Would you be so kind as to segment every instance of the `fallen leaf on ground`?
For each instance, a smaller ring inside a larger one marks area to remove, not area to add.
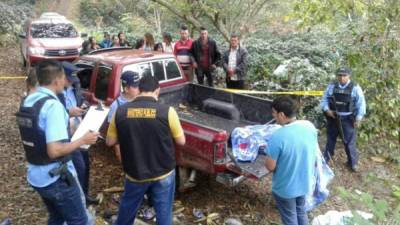
[[[373,156],[372,155],[371,160],[373,160],[374,162],[383,163],[387,160],[385,158]]]
[[[123,192],[124,190],[124,188],[122,187],[112,187],[110,188],[104,189],[103,192],[111,193],[116,192]]]

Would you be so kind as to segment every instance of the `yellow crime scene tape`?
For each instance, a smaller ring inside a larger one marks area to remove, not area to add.
[[[28,77],[24,76],[0,76],[0,80],[8,80],[21,79],[25,79]]]
[[[323,91],[264,91],[246,90],[236,89],[232,89],[224,88],[226,89],[222,89],[222,90],[234,93],[247,94],[256,94],[275,95],[290,95],[309,96],[321,96],[323,95]],[[21,79],[25,79],[28,77],[24,76],[0,76],[0,80],[6,80]]]
[[[223,90],[234,93],[247,94],[256,94],[275,95],[290,95],[309,96],[321,96],[323,95],[323,91],[261,91],[249,90],[231,89],[223,89]]]

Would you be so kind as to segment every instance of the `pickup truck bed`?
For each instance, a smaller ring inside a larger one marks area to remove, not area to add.
[[[187,143],[183,148],[178,148],[177,153],[177,161],[180,166],[192,168],[209,173],[218,175],[217,179],[222,183],[226,183],[226,179],[222,178],[229,171],[249,177],[261,178],[268,173],[264,165],[265,157],[260,155],[256,161],[252,163],[236,161],[231,154],[230,143],[230,135],[235,128],[256,124],[263,124],[272,120],[271,105],[271,101],[254,97],[231,93],[222,90],[189,83],[179,85],[165,88],[163,88],[159,100],[165,104],[171,105],[176,109],[185,132]],[[236,183],[231,180],[230,183]]]
[[[176,108],[180,119],[183,120],[189,121],[193,123],[202,124],[200,125],[205,126],[216,129],[224,130],[229,134],[237,127],[242,127],[248,125],[252,124],[251,123],[242,121],[234,121],[214,115],[203,112],[198,109],[193,108],[189,106],[183,109],[182,108],[182,107],[177,106]]]
[[[163,103],[171,105],[177,110],[181,119],[186,120],[212,128],[226,131],[229,135],[235,127],[257,124],[263,124],[268,122],[273,119],[271,109],[271,103],[272,101],[255,97],[232,93],[217,89],[190,83],[187,83],[182,85],[166,88],[161,92],[160,99]],[[224,112],[229,111],[229,107],[233,107],[238,110],[240,117],[235,120],[223,114],[214,114],[209,112],[205,109],[204,102],[211,99],[226,105],[228,110]]]

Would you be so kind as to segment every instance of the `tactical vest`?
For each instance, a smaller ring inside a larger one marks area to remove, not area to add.
[[[354,82],[350,81],[346,88],[342,89],[339,86],[339,81],[338,83],[337,81],[332,84],[334,85],[333,90],[332,96],[329,97],[329,108],[337,112],[354,112],[354,102],[351,95],[353,89],[355,85]]]
[[[39,126],[39,117],[40,111],[43,106],[48,99],[56,99],[51,96],[47,96],[40,99],[36,102],[31,107],[27,107],[23,106],[24,99],[21,104],[19,111],[16,113],[17,123],[25,152],[26,158],[29,163],[36,165],[44,165],[49,164],[55,162],[63,162],[68,161],[70,157],[63,157],[56,159],[50,159],[47,153],[47,148],[46,137],[45,133]]]
[[[74,87],[73,90],[76,100],[77,104],[77,107],[81,107],[83,103],[84,99],[82,93],[80,83],[76,83],[72,85]]]
[[[174,144],[169,124],[168,117],[169,107],[158,103],[154,98],[150,97],[139,96],[134,101],[126,103],[118,108],[115,115],[115,122],[118,134],[118,139],[121,150],[121,155],[124,172],[134,179],[140,180],[154,178],[158,177],[167,173],[174,169],[176,165]]]

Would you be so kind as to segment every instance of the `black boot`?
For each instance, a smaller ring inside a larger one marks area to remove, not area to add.
[[[99,200],[96,198],[92,197],[88,195],[87,194],[85,198],[86,200],[86,204],[89,205],[97,205],[99,204]]]

